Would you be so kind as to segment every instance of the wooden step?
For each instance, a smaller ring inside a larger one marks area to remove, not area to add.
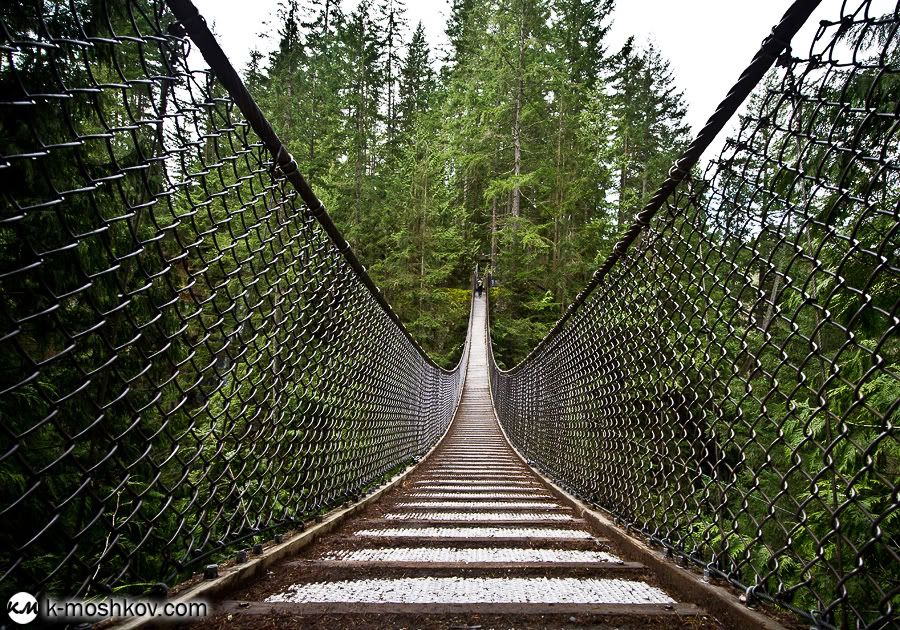
[[[495,620],[489,627],[510,627],[503,621],[525,616],[541,616],[541,627],[555,627],[602,621],[606,618],[632,618],[637,621],[646,621],[648,628],[698,627],[693,620],[704,614],[696,605],[683,603],[665,604],[581,604],[521,603],[411,604],[346,602],[330,603],[308,603],[227,601],[214,607],[217,614],[230,615],[235,628],[240,626],[242,617],[251,618],[270,614],[279,620],[276,625],[301,625],[285,623],[284,619],[293,616],[347,615],[351,616],[392,615],[415,615],[411,624],[402,624],[396,627],[417,627],[421,622],[421,617],[444,618],[449,615],[486,616]],[[687,624],[680,624],[680,617],[686,618]],[[551,615],[558,615],[563,618],[554,620]],[[572,623],[569,617],[576,617],[576,622]],[[391,618],[394,623],[403,620]],[[480,623],[471,628],[481,628]]]

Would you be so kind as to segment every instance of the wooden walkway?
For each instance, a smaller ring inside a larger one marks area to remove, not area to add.
[[[457,416],[443,442],[400,486],[296,557],[274,567],[265,578],[236,593],[204,625],[219,627],[236,623],[242,627],[459,627],[559,627],[577,625],[626,628],[722,627],[694,605],[679,602],[654,583],[652,574],[641,564],[622,560],[612,546],[572,513],[510,447],[495,420],[489,393],[485,327],[485,299],[475,299],[473,335],[467,378]]]

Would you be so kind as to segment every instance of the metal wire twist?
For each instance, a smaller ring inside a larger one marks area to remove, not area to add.
[[[34,0],[0,5],[0,174],[3,200],[0,233],[0,582],[4,596],[19,590],[74,596],[177,579],[203,560],[219,558],[227,549],[271,539],[271,532],[300,526],[327,508],[355,498],[386,475],[422,455],[447,428],[462,390],[468,345],[456,370],[443,370],[426,357],[402,327],[320,207],[304,208],[281,154],[274,170],[270,150],[214,76],[191,54],[185,32],[198,24],[178,23],[165,2],[149,0],[42,2]]]
[[[548,475],[677,556],[746,590],[749,603],[765,599],[789,608],[821,627],[884,627],[896,623],[900,598],[900,482],[898,301],[900,73],[900,14],[895,3],[845,3],[838,18],[820,23],[809,53],[801,58],[788,51],[754,93],[738,130],[703,176],[688,173],[633,230],[634,242],[621,248],[578,303],[526,360],[508,372],[492,367],[492,390],[500,421],[518,449]]]

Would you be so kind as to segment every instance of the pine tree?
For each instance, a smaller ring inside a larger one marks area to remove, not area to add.
[[[301,148],[305,142],[304,131],[308,125],[308,110],[301,101],[307,92],[307,86],[305,69],[306,59],[300,32],[298,0],[287,0],[280,4],[277,12],[278,26],[278,44],[276,50],[270,55],[267,88],[267,110],[274,126],[280,130],[282,139],[294,156],[302,154]]]
[[[434,86],[434,72],[431,66],[429,57],[430,53],[426,38],[424,27],[420,20],[413,34],[400,72],[399,99],[396,111],[397,129],[401,138],[406,137],[413,132],[418,114],[428,110]]]
[[[307,164],[306,170],[313,185],[328,186],[325,175],[341,154],[340,145],[336,132],[341,115],[338,97],[340,83],[342,79],[339,59],[343,54],[338,33],[343,27],[344,19],[339,0],[312,0],[301,26],[306,34],[305,51],[307,62],[304,70],[309,78],[309,92],[303,97],[308,100],[309,119],[306,131],[307,147],[304,158]]]
[[[384,35],[384,99],[385,141],[388,153],[392,150],[397,131],[397,103],[400,78],[401,56],[401,50],[403,46],[403,33],[407,26],[405,16],[405,6],[401,0],[384,0],[379,8],[380,20],[380,27]]]
[[[661,181],[686,139],[687,127],[683,121],[685,108],[681,94],[676,91],[670,65],[650,43],[644,51],[636,48],[633,38],[629,38],[615,59],[611,95],[606,96],[609,100],[615,140],[615,169],[618,173],[618,205],[617,222],[621,228],[628,225]]]
[[[609,27],[608,21],[612,10],[612,0],[598,3],[581,0],[558,0],[552,5],[555,16],[551,31],[553,53],[549,61],[548,89],[552,96],[550,118],[553,147],[552,175],[548,209],[552,223],[552,252],[549,268],[553,282],[554,301],[563,309],[592,273],[597,254],[608,244],[596,233],[607,226],[605,193],[609,185],[608,171],[595,160],[597,139],[585,128],[586,116],[598,85],[605,85],[604,71],[609,62],[604,44]]]
[[[367,210],[378,205],[377,182],[374,177],[379,159],[379,138],[383,116],[380,106],[383,83],[384,42],[372,14],[372,5],[365,1],[360,3],[348,18],[339,32],[343,54],[341,70],[344,81],[340,89],[342,122],[340,132],[343,143],[342,163],[335,166],[333,176],[338,176],[335,184],[337,216],[343,216],[348,223],[348,233],[352,236],[356,233],[374,234],[364,225],[375,219]],[[379,244],[368,240],[360,245],[364,258],[377,255]]]

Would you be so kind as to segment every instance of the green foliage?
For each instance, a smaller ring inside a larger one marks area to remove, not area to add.
[[[444,308],[444,290],[467,286],[474,263],[491,271],[508,292],[494,297],[503,303],[495,324],[528,333],[516,341],[500,332],[498,356],[514,364],[559,315],[609,250],[624,220],[618,197],[639,205],[663,176],[683,137],[682,109],[668,66],[655,49],[639,50],[630,42],[624,51],[610,55],[604,46],[613,1],[559,0],[470,0],[453,3],[447,31],[453,46],[438,72],[421,24],[408,33],[400,4],[384,0],[361,3],[347,16],[337,3],[318,3],[304,10],[285,4],[277,22],[279,44],[264,70],[255,56],[246,74],[264,111],[288,143],[298,162],[390,302],[411,329],[462,331],[452,309]],[[427,334],[421,341],[436,357],[450,357],[462,340]]]

